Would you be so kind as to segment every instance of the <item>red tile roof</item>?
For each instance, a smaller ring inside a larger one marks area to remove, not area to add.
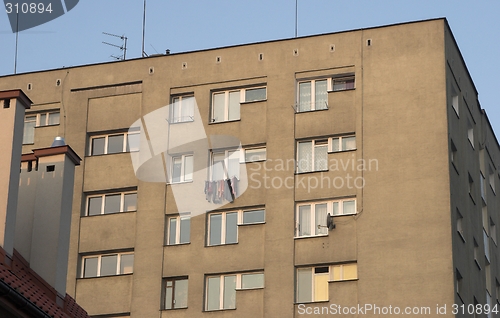
[[[66,293],[64,299],[58,295],[55,289],[49,285],[37,274],[30,268],[28,263],[23,259],[21,255],[14,250],[14,254],[12,259],[6,255],[5,251],[0,247],[0,284],[5,283],[11,290],[16,291],[11,296],[13,299],[19,296],[27,301],[27,305],[20,309],[19,312],[24,312],[29,307],[33,310],[39,310],[42,318],[44,312],[48,317],[59,318],[89,318],[87,312],[77,304],[75,300]],[[9,300],[9,297],[0,295],[0,307],[2,301]]]

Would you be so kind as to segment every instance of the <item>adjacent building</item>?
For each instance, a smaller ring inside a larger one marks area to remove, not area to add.
[[[386,317],[389,313],[446,317],[473,317],[472,306],[500,310],[500,252],[496,227],[500,222],[500,148],[446,19],[435,19],[401,24],[108,63],[81,66],[0,77],[0,90],[22,88],[34,103],[25,116],[23,153],[50,145],[55,136],[63,136],[76,152],[85,156],[76,170],[66,291],[94,317],[288,317],[332,315]]]

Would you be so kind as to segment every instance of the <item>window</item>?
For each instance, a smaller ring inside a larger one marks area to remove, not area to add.
[[[500,283],[497,279],[496,281],[496,295],[497,303],[500,304]]]
[[[298,83],[298,107],[297,111],[302,112],[327,109],[328,107],[328,89],[329,79],[322,79],[318,80],[303,81]]]
[[[486,203],[486,182],[485,177],[484,177],[482,172],[480,172],[480,180],[481,198],[482,198],[484,203]]]
[[[194,121],[194,110],[195,100],[193,95],[187,95],[185,96],[177,96],[172,98],[172,101],[170,117],[170,123],[190,122]]]
[[[335,265],[314,267],[300,268],[297,269],[297,280],[296,292],[297,290],[296,299],[297,303],[324,301],[329,301],[328,283],[332,282],[349,280],[353,280],[357,279],[357,263],[349,263],[347,264]]]
[[[484,248],[485,257],[488,263],[490,263],[490,254],[489,241],[489,237],[485,230],[483,230],[483,234]]]
[[[34,142],[34,135],[37,118],[37,116],[35,115],[28,115],[25,117],[24,124],[23,144],[33,144]]]
[[[468,189],[470,197],[474,202],[474,194],[473,196],[474,190],[474,183],[472,177],[469,172],[468,178],[469,180],[469,187]]]
[[[223,180],[235,177],[239,178],[240,150],[222,150],[220,151],[212,151],[211,158],[211,177],[212,181],[216,181]]]
[[[298,142],[297,157],[297,163],[298,173],[301,173],[315,171],[324,171],[328,170],[328,139],[321,140],[314,140],[310,141]]]
[[[343,137],[336,137],[331,139],[331,145],[332,143],[331,150],[333,152],[346,151],[351,150],[355,150],[356,148],[356,141],[355,136],[345,136]]]
[[[468,139],[472,147],[474,148],[474,131],[473,126],[470,119],[468,119],[467,122],[468,135]]]
[[[38,118],[37,119],[38,122],[37,127],[47,126],[54,125],[58,125],[60,122],[60,112],[58,111],[56,112],[50,112],[37,114]]]
[[[266,160],[266,147],[257,147],[253,148],[243,149],[244,157],[244,162],[253,162],[262,161]]]
[[[489,183],[491,188],[494,194],[495,192],[495,175],[493,167],[490,164],[489,169]]]
[[[219,92],[214,92],[212,102],[212,113],[211,122],[220,122],[236,120],[240,119],[240,104],[248,102],[261,101],[266,99],[267,90],[266,87],[259,87],[253,88],[238,89]]]
[[[458,116],[459,114],[459,100],[458,95],[454,88],[452,86],[452,107],[456,113]]]
[[[242,290],[262,288],[264,287],[264,275],[262,272],[252,273],[231,274],[225,275],[211,276],[207,276],[206,281],[206,310],[208,311],[230,309],[236,309],[236,290]]]
[[[460,296],[460,294],[463,290],[463,277],[459,271],[460,270],[456,269],[456,291]]]
[[[296,233],[296,237],[315,236],[324,235],[328,234],[327,224],[327,214],[334,216],[356,214],[356,200],[353,198],[339,200],[319,202],[315,203],[306,203],[297,205],[297,214],[296,218],[297,222]]]
[[[186,155],[171,156],[171,183],[175,183],[188,182],[193,180],[193,155],[189,154],[190,155]]]
[[[496,226],[492,219],[490,217],[490,231],[489,233],[492,239],[495,244],[496,246],[497,244],[497,239]]]
[[[91,195],[87,195],[87,203],[86,216],[87,216],[116,213],[122,212],[137,211],[137,194],[136,190],[131,192],[126,192],[105,194]]]
[[[337,91],[350,90],[355,88],[355,79],[354,75],[350,76],[336,78],[333,78],[333,92]]]
[[[474,256],[474,260],[478,268],[481,269],[481,266],[479,262],[479,247],[477,242],[475,238],[473,240],[474,248],[474,252],[473,250]]]
[[[190,215],[183,215],[181,216],[169,217],[167,222],[168,226],[167,241],[167,245],[185,244],[190,242]]]
[[[238,242],[238,225],[257,224],[265,222],[265,209],[251,209],[249,210],[241,210],[228,212],[212,213],[208,214],[208,227],[207,225],[208,233],[207,238],[208,242],[208,246],[212,246],[228,244],[234,244]]]
[[[460,213],[458,209],[457,210],[457,231],[460,236],[465,243],[465,239],[463,225],[463,217],[461,213]]]
[[[124,152],[138,151],[140,149],[138,147],[140,135],[139,131],[131,131],[129,132],[114,134],[96,136],[92,136],[90,140],[90,151],[89,155],[91,156],[107,154],[123,153]]]
[[[451,140],[450,145],[450,158],[453,165],[457,168],[457,160],[458,158],[457,153],[457,149],[453,141],[454,140]]]
[[[183,277],[181,278],[168,278],[164,279],[164,305],[163,309],[167,310],[174,309],[183,308],[187,308],[188,288],[188,277]]]
[[[87,256],[83,257],[82,276],[83,278],[98,277],[118,275],[128,274],[133,273],[134,253],[116,253],[115,254],[97,255],[91,256]]]

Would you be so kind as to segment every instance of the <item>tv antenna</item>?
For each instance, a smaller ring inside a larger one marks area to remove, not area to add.
[[[120,38],[123,41],[121,46],[106,42],[103,41],[102,43],[108,45],[119,48],[123,52],[122,56],[111,55],[111,57],[112,57],[118,60],[124,60],[126,59],[127,43],[127,37],[126,37],[123,35],[121,36],[104,32],[101,32],[106,35]]]

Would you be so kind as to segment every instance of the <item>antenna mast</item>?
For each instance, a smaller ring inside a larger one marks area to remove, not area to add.
[[[298,35],[298,0],[296,0],[295,3],[295,37],[299,36]]]
[[[117,45],[102,41],[104,42],[101,43],[108,45],[119,48],[119,49],[123,51],[123,55],[121,57],[119,56],[112,55],[110,56],[118,60],[124,60],[126,59],[127,43],[127,37],[126,37],[123,35],[121,36],[104,32],[101,32],[104,34],[110,36],[118,37],[119,38],[123,41],[122,46]]]
[[[145,33],[146,15],[146,0],[144,0],[143,16],[143,20],[142,37],[142,53],[141,51],[142,57],[148,56],[147,55],[145,52],[144,44],[145,42]]]

